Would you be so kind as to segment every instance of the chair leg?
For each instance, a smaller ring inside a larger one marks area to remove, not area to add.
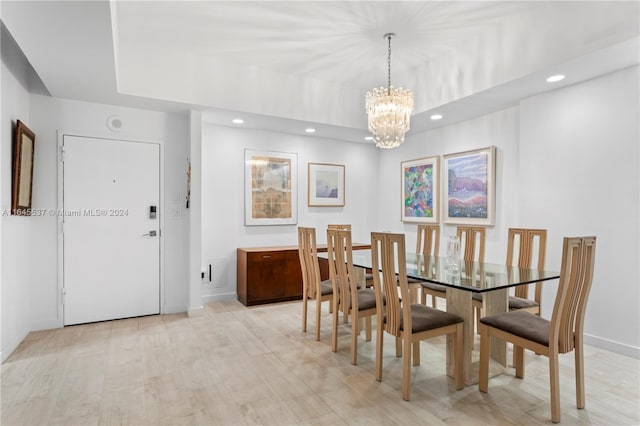
[[[402,355],[402,342],[400,338],[399,337],[395,337],[396,347],[396,357],[401,357]]]
[[[549,355],[550,381],[551,405],[551,418],[553,423],[559,423],[561,415],[560,409],[559,378],[559,364],[557,349]]]
[[[316,318],[315,331],[315,335],[316,341],[320,341],[321,316],[321,298],[317,296],[316,301]]]
[[[412,349],[413,353],[412,356],[413,362],[412,366],[419,366],[420,364],[420,341],[414,341],[412,344]]]
[[[421,303],[422,305],[426,305],[426,301],[427,295],[426,290],[423,288],[422,287],[421,294]]]
[[[403,335],[403,348],[404,352],[403,365],[403,376],[402,393],[403,400],[410,401],[410,389],[411,367],[411,340],[410,335]]]
[[[365,331],[366,341],[371,341],[372,337],[372,316],[368,316],[366,317],[365,318]]]
[[[307,304],[306,289],[304,289],[303,292],[303,298],[302,309],[303,307],[302,316],[302,331],[305,332],[307,331]]]
[[[376,368],[375,366],[376,374],[376,380],[381,382],[382,378],[382,367],[383,345],[383,336],[384,334],[382,321],[378,319],[377,323],[376,336]]]
[[[351,362],[353,365],[357,365],[357,341],[360,318],[359,319],[356,312],[352,312],[351,317],[352,317],[351,332]]]
[[[521,346],[514,345],[514,353],[513,353],[515,368],[515,376],[523,380],[525,372],[524,352],[524,348]]]
[[[337,297],[334,296],[331,302],[333,304],[332,323],[332,351],[337,353],[337,345],[339,314],[338,304]]]
[[[482,311],[480,308],[475,308],[475,321],[476,331],[478,335],[479,333],[479,328]]]
[[[436,296],[432,294],[431,296],[432,306],[435,309],[437,309],[437,298]]]
[[[585,407],[585,395],[584,372],[584,364],[583,347],[581,339],[580,340],[576,339],[575,352],[575,356],[576,394],[576,398],[577,408],[582,409]]]
[[[488,392],[488,381],[489,359],[489,339],[490,339],[488,326],[481,323],[479,328],[480,336],[480,349],[479,372],[479,390],[483,392]]]

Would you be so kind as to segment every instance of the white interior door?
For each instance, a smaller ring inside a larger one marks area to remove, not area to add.
[[[159,144],[70,136],[63,137],[63,203],[64,215],[63,238],[64,324],[68,325],[159,313],[160,301],[160,243],[160,198]],[[155,218],[150,214],[151,206],[155,206]]]

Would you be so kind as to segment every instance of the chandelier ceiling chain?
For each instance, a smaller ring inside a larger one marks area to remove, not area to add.
[[[388,70],[388,84],[386,88],[382,87],[373,89],[366,94],[366,109],[368,116],[368,129],[372,134],[377,147],[382,148],[394,148],[403,143],[405,134],[410,128],[410,115],[413,109],[413,96],[410,90],[404,89],[402,87],[394,88],[391,84],[391,38],[396,35],[393,33],[388,33],[383,36],[388,40],[388,56],[387,60]]]
[[[387,33],[389,34],[385,34],[385,36],[388,40],[388,89],[388,93],[390,96],[391,80],[391,38],[396,35],[392,33]]]

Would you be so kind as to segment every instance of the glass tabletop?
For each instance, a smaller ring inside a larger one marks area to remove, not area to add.
[[[414,253],[406,253],[406,271],[408,277],[423,281],[477,293],[481,293],[526,284],[549,280],[558,279],[561,274],[557,272],[515,267],[484,262],[473,262],[461,261],[457,271],[451,270],[448,266],[446,257],[424,256]],[[355,250],[352,252],[354,266],[365,268],[371,268],[371,250]],[[327,253],[319,253],[317,257],[327,259]]]

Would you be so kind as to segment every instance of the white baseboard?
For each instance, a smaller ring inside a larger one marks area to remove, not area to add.
[[[631,357],[636,359],[640,359],[640,348],[622,343],[609,340],[599,337],[591,335],[584,334],[584,342],[589,345],[604,349],[620,354]]]
[[[56,319],[51,319],[53,320],[48,320],[40,321],[32,323],[31,327],[31,331],[36,331],[54,329],[61,328],[63,327],[62,320]]]
[[[204,315],[204,307],[202,306],[198,306],[200,307],[191,308],[187,310],[188,317],[196,317]]]
[[[188,311],[187,307],[183,305],[167,305],[162,309],[161,314],[169,314],[184,313]]]
[[[202,303],[203,305],[208,303],[220,301],[237,300],[237,293],[232,293],[219,294],[211,295],[207,295],[202,297]]]

